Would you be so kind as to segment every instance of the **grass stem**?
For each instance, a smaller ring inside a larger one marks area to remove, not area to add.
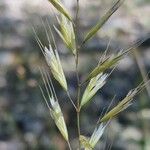
[[[79,58],[78,57],[79,53],[79,49],[78,48],[77,53],[75,57],[76,69],[77,86],[77,124],[78,136],[79,146],[79,150],[81,149],[80,140],[80,89],[81,91],[80,81],[78,68]]]
[[[75,22],[76,36],[76,49],[77,49],[75,57],[76,71],[77,85],[77,123],[78,137],[79,146],[79,150],[81,150],[80,137],[80,87],[81,89],[80,83],[79,72],[78,68],[79,62],[79,53],[80,47],[78,47],[78,41],[77,37],[78,29],[78,24],[79,10],[79,0],[77,0],[77,4],[76,15]]]
[[[70,150],[72,150],[70,142],[69,141],[67,142],[69,149]]]

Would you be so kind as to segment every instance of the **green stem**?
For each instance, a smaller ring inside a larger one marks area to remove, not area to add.
[[[78,140],[79,146],[79,150],[81,149],[80,138],[80,133],[81,135],[80,130],[80,112],[78,110],[77,115],[77,122],[78,134]]]
[[[71,145],[69,141],[67,141],[67,145],[68,143],[69,150],[72,150]]]
[[[79,10],[79,0],[77,0],[77,7],[76,11],[75,24],[77,25],[78,24],[78,20]]]
[[[77,48],[75,57],[76,71],[77,85],[77,112],[76,110],[77,114],[77,123],[78,137],[79,146],[79,150],[81,150],[80,137],[80,88],[81,90],[80,84],[79,73],[78,69],[79,59],[79,53],[80,47],[78,47],[78,41],[77,37],[78,33],[77,35],[78,31],[78,22],[79,8],[79,0],[77,0],[77,7],[76,11],[75,24],[76,38],[76,50]]]
[[[78,66],[78,51],[80,50],[77,50],[76,59],[75,57],[76,63],[76,70],[77,84],[77,124],[78,136],[79,146],[79,150],[81,149],[80,140],[80,88],[81,90],[80,83],[79,75]]]

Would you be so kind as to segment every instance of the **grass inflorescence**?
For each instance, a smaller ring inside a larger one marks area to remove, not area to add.
[[[145,39],[136,42],[127,49],[121,50],[117,53],[109,56],[103,55],[97,65],[88,75],[83,81],[80,80],[78,67],[79,63],[79,54],[81,50],[81,47],[87,43],[89,39],[93,38],[95,35],[102,27],[113,14],[117,11],[119,7],[123,4],[124,0],[117,0],[112,6],[98,22],[96,25],[94,25],[85,36],[80,46],[77,41],[78,34],[78,30],[79,26],[78,27],[79,4],[79,0],[77,0],[77,8],[75,22],[69,12],[62,3],[61,0],[48,0],[58,11],[60,15],[56,17],[60,28],[58,28],[53,24],[54,29],[58,34],[63,41],[66,46],[70,51],[70,55],[74,55],[76,66],[77,88],[77,92],[76,105],[70,95],[68,88],[67,82],[60,59],[57,46],[56,45],[52,31],[50,25],[49,28],[50,30],[48,31],[43,23],[47,38],[49,43],[48,42],[49,47],[44,46],[37,35],[34,29],[36,39],[39,46],[45,58],[51,72],[53,76],[64,90],[67,94],[71,103],[74,107],[77,114],[77,128],[78,136],[77,138],[79,143],[78,148],[79,150],[83,149],[88,150],[93,150],[98,142],[102,136],[110,121],[120,113],[131,105],[134,97],[144,89],[147,83],[142,82],[135,88],[128,92],[128,94],[115,106],[98,119],[98,121],[94,130],[90,137],[87,137],[81,134],[80,118],[80,114],[81,110],[84,111],[84,107],[83,106],[92,101],[92,98],[96,95],[97,91],[101,89],[107,82],[107,78],[111,75],[112,71],[109,70],[114,69],[117,65],[127,54],[131,53],[133,49],[141,44]],[[55,123],[63,137],[66,141],[70,150],[72,149],[69,139],[70,139],[65,121],[54,87],[50,76],[48,72],[41,70],[41,73],[44,84],[44,88],[40,87],[41,92],[50,112],[50,114]],[[88,83],[82,95],[81,94],[81,89],[85,83]],[[53,40],[54,46],[51,44],[49,35],[49,33]]]

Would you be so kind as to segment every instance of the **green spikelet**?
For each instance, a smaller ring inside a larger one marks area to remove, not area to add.
[[[71,21],[72,21],[71,15],[70,17],[68,10],[67,12],[67,10],[62,4],[60,1],[61,0],[48,0],[56,9],[66,17]]]
[[[93,37],[101,28],[107,21],[116,10],[121,6],[124,1],[125,0],[117,0],[115,4],[107,11],[109,12],[106,12],[106,13],[99,21],[91,30],[87,33],[83,42],[84,43]]]

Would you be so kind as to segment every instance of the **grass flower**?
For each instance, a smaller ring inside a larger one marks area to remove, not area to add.
[[[49,46],[49,50],[46,46],[44,49],[44,55],[46,59],[47,63],[50,67],[52,73],[54,77],[67,92],[67,84],[66,80],[62,67],[59,56],[57,50],[54,51],[51,46],[50,44]]]
[[[58,102],[53,100],[53,105],[51,102],[52,108],[50,111],[50,113],[52,117],[55,122],[56,125],[67,142],[68,140],[68,133],[66,125],[64,119],[60,106]]]
[[[61,30],[58,30],[54,25],[54,27],[56,31],[59,35],[68,48],[69,48],[75,56],[76,52],[76,48],[75,39],[75,35],[73,25],[71,21],[67,19],[64,15],[61,15],[61,21],[58,19],[57,19],[60,26]]]
[[[115,67],[119,62],[121,60],[134,49],[143,43],[149,36],[143,39],[144,40],[139,40],[131,45],[130,47],[125,49],[126,50],[122,50],[116,54],[113,54],[107,57],[106,56],[106,55],[103,56],[101,60],[98,64],[96,68],[94,68],[90,74],[88,76],[84,82],[85,82],[101,73],[102,73],[106,71],[111,68]]]
[[[116,106],[102,117],[100,120],[100,122],[105,122],[115,117],[121,112],[127,108],[131,105],[134,97],[140,92],[141,92],[147,83],[143,84],[140,84],[137,88],[133,89],[130,91],[128,93],[124,99]]]
[[[101,28],[107,21],[112,15],[115,11],[116,13],[116,9],[117,11],[118,9],[122,4],[124,1],[125,0],[117,0],[115,3],[106,13],[99,21],[91,30],[87,33],[83,42],[84,43],[93,37]]]
[[[110,57],[106,57],[101,61],[103,62],[100,62],[96,68],[89,74],[86,80],[87,81],[92,78],[103,72],[104,72],[109,69],[117,65],[117,64],[128,52],[129,51],[121,52],[123,51],[119,52],[118,54],[109,56]]]
[[[67,141],[69,140],[68,137],[68,133],[64,118],[59,104],[54,90],[51,80],[48,74],[45,73],[45,74],[41,72],[42,76],[44,82],[45,90],[42,89],[40,85],[40,87],[43,97],[50,111],[50,114],[55,123],[65,140]],[[46,91],[46,94],[43,92]]]
[[[102,136],[106,127],[108,124],[108,123],[104,125],[102,122],[99,126],[98,124],[98,127],[96,127],[89,141],[90,144],[92,148],[93,149]]]
[[[101,124],[97,125],[97,126],[94,131],[91,137],[89,138],[86,137],[82,135],[81,137],[80,135],[80,139],[81,143],[85,150],[93,150],[96,145],[102,136],[106,127],[108,124],[108,123],[104,125],[102,122]]]
[[[72,21],[72,19],[68,11],[67,10],[60,1],[61,0],[49,0],[49,1],[57,10],[71,21]]]
[[[101,73],[99,74],[95,77],[91,79],[85,90],[81,100],[80,108],[92,99],[92,98],[102,86],[106,83],[106,79],[108,76],[108,74],[105,74]]]

